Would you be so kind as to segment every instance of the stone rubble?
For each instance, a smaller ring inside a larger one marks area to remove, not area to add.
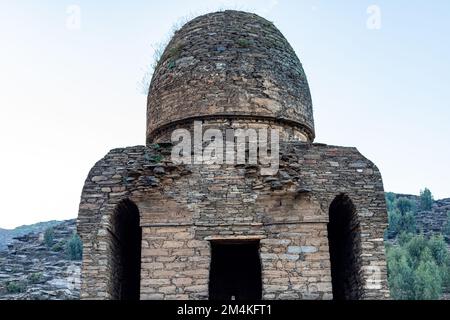
[[[80,273],[81,261],[74,261],[68,260],[64,250],[55,252],[48,248],[44,242],[44,233],[33,233],[15,238],[6,250],[0,251],[0,300],[77,300],[80,296]],[[73,234],[76,228],[76,220],[68,220],[54,227],[54,243],[68,240]],[[11,293],[7,290],[10,283],[18,284],[24,286],[23,292]]]

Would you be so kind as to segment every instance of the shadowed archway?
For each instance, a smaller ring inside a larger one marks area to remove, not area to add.
[[[333,295],[333,300],[356,300],[360,298],[361,286],[361,267],[360,256],[361,252],[360,239],[360,234],[355,207],[350,198],[343,193],[334,199],[329,208],[329,215],[328,234],[330,254]]]
[[[142,231],[140,225],[140,217],[138,208],[132,201],[127,199],[118,204],[113,214],[111,235],[112,237],[112,260],[113,266],[111,275],[113,290],[113,299],[118,300],[139,300],[140,294],[141,248]]]

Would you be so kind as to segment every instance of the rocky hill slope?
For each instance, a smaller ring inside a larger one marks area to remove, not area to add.
[[[36,233],[43,232],[47,229],[61,223],[60,221],[50,221],[48,222],[42,222],[30,225],[21,226],[11,230],[5,229],[0,228],[0,250],[5,250],[8,244],[12,242],[15,237],[18,237],[32,233]]]
[[[415,221],[416,219],[417,232],[423,234],[428,237],[434,235],[443,234],[445,233],[444,229],[448,219],[448,214],[450,214],[450,198],[433,201],[432,209],[427,211],[418,210]],[[412,195],[396,194],[396,198],[406,198],[415,202],[418,207],[421,200],[419,196]]]
[[[72,236],[76,228],[76,220],[71,220],[62,222],[46,224],[52,227],[53,241],[54,245],[50,247],[44,242],[44,231],[33,232],[17,237],[7,245],[6,249],[0,251],[0,299],[7,300],[68,300],[79,299],[80,281],[80,271],[81,261],[71,261],[64,249],[64,245]]]
[[[416,219],[418,229],[423,233],[428,236],[435,234],[441,234],[445,233],[443,229],[444,229],[446,222],[447,224],[448,215],[450,212],[450,198],[445,199],[434,201],[434,203],[431,211],[424,211],[418,212]]]

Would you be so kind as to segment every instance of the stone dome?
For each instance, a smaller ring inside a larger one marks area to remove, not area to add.
[[[256,122],[280,127],[298,133],[306,141],[313,141],[315,136],[312,103],[308,82],[300,61],[289,43],[277,28],[270,22],[255,14],[237,11],[223,11],[204,15],[193,19],[176,32],[166,48],[156,67],[150,86],[147,108],[147,143],[160,142],[163,136],[175,128],[190,126],[195,120],[210,121],[232,121],[242,123]]]

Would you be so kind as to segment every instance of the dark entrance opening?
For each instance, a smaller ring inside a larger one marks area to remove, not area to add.
[[[113,232],[115,246],[113,255],[116,257],[115,265],[113,269],[114,289],[114,298],[121,300],[139,300],[140,296],[140,282],[141,260],[141,248],[142,230],[140,227],[140,218],[137,206],[131,200],[125,200],[119,204],[116,210],[114,219]]]
[[[261,266],[259,254],[259,241],[233,242],[226,241],[226,242],[217,241],[211,243],[212,252],[211,259],[209,289],[209,296],[210,300],[261,300],[262,296],[262,289]]]
[[[340,195],[335,198],[330,207],[329,216],[328,232],[330,255],[333,296],[334,300],[356,300],[360,298],[360,251],[360,233],[354,206],[351,200],[345,195]]]

